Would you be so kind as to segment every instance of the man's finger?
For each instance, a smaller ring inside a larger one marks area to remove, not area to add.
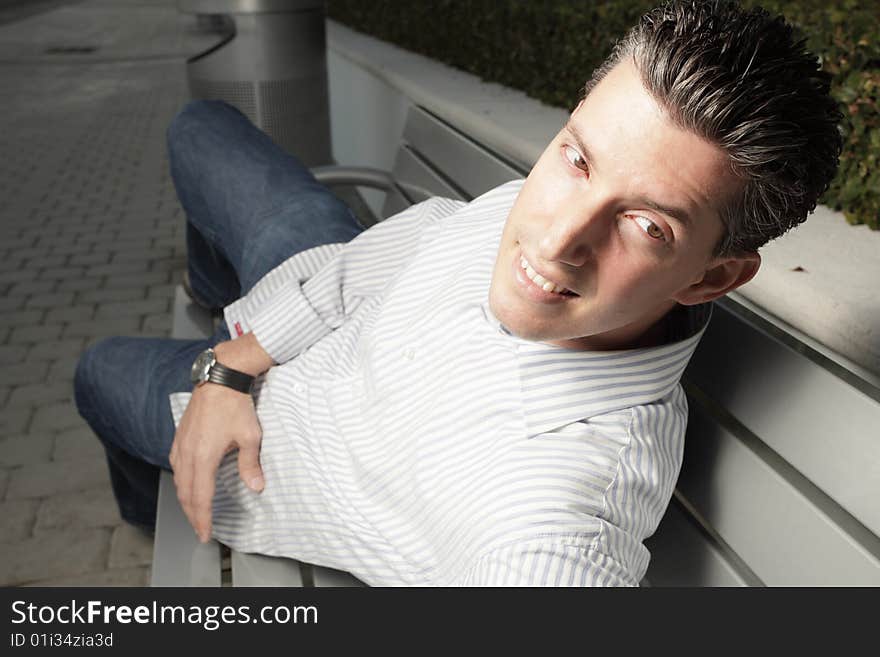
[[[193,473],[193,478],[191,504],[191,522],[202,542],[206,542],[210,539],[212,522],[211,510],[215,487],[216,470],[219,463],[219,457],[211,458],[208,454],[196,461]]]
[[[265,483],[262,470],[259,461],[259,441],[248,441],[246,445],[241,445],[239,449],[238,462],[239,476],[248,488],[256,492],[260,492],[265,488]]]
[[[177,464],[173,471],[173,477],[176,489],[178,500],[183,511],[191,525],[193,524],[191,513],[192,485],[192,469],[191,462],[182,458]]]

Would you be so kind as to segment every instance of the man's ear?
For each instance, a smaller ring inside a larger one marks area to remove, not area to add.
[[[714,259],[704,273],[701,279],[680,291],[674,298],[679,303],[683,305],[693,305],[713,300],[737,288],[746,283],[754,277],[760,267],[761,261],[760,255],[756,252],[738,254]]]

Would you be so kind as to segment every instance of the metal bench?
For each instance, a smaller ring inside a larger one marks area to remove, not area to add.
[[[831,358],[822,347],[734,294],[716,304],[715,316],[683,379],[691,407],[683,468],[673,499],[657,532],[646,542],[653,556],[643,586],[724,586],[839,584],[880,584],[880,467],[880,388]],[[359,184],[387,191],[381,215],[386,217],[432,194],[468,200],[501,183],[525,175],[528,167],[495,153],[422,108],[413,106],[410,110],[392,172],[347,168],[316,169],[319,179],[332,184]],[[170,473],[162,475],[152,578],[153,586],[217,585],[344,586],[363,584],[350,575],[290,560],[232,552],[228,561],[231,574],[224,583],[221,547],[215,543],[199,544],[179,507]],[[180,289],[175,304],[174,336],[195,337],[208,334],[211,321],[191,305]]]

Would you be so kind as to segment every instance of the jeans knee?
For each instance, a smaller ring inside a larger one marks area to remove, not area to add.
[[[216,124],[221,121],[225,121],[240,114],[238,110],[223,101],[217,100],[191,100],[171,120],[166,131],[166,139],[169,156],[172,160],[176,160],[178,154],[189,149],[196,139],[200,131]]]
[[[87,349],[81,354],[75,370],[73,383],[75,404],[81,416],[88,420],[90,414],[96,411],[100,404],[99,399],[102,382],[105,386],[108,380],[113,378],[106,373],[107,354],[116,338],[104,338]]]

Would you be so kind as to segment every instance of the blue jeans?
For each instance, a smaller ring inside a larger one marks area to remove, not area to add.
[[[297,159],[284,152],[237,110],[219,101],[190,102],[173,120],[167,131],[171,175],[187,220],[186,233],[190,284],[197,297],[218,308],[247,293],[262,276],[297,252],[325,243],[346,242],[364,230],[347,206],[321,185]],[[170,469],[168,458],[175,431],[168,398],[170,393],[193,390],[189,375],[191,364],[200,351],[230,337],[224,325],[212,337],[203,340],[121,337],[103,339],[82,354],[75,373],[74,392],[78,410],[105,447],[113,489],[122,518],[152,532],[155,522],[160,468]]]

